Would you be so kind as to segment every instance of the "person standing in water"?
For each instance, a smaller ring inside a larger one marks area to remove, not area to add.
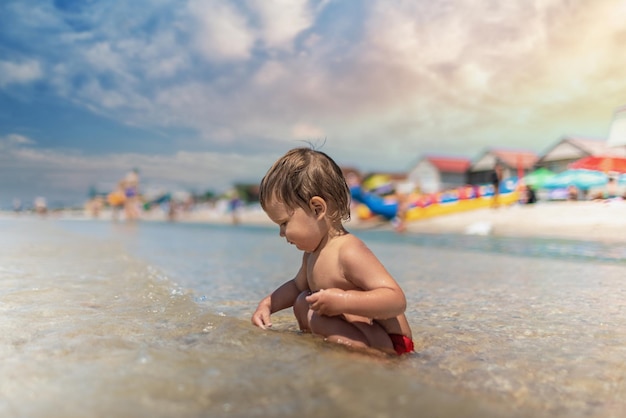
[[[503,174],[503,170],[502,165],[498,162],[495,163],[494,169],[491,175],[491,182],[493,186],[492,208],[496,208],[499,207],[500,184],[502,180]]]
[[[350,192],[340,168],[328,155],[310,148],[297,148],[289,151],[271,167],[261,182],[259,197],[262,208],[273,222],[279,226],[280,235],[303,252],[302,261],[294,278],[286,282],[261,301],[251,319],[253,324],[264,329],[272,326],[270,315],[278,311],[292,307],[300,329],[323,337],[328,341],[362,349],[373,348],[386,353],[403,354],[414,351],[411,330],[405,315],[406,299],[401,288],[379,260],[363,242],[344,228],[343,221],[350,218]]]
[[[135,168],[127,174],[123,180],[125,198],[124,205],[124,209],[126,220],[133,221],[138,219],[140,215],[139,179],[139,170]]]

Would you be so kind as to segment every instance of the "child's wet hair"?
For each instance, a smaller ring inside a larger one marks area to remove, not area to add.
[[[266,204],[275,199],[291,209],[300,207],[308,211],[311,198],[318,196],[325,200],[328,206],[330,218],[335,221],[349,220],[350,216],[350,191],[342,172],[338,165],[325,153],[309,148],[302,147],[292,149],[274,163],[261,181],[259,193],[260,205],[266,210]]]

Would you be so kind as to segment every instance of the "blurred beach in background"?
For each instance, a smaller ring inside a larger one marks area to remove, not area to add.
[[[597,241],[626,241],[626,201],[619,198],[593,201],[546,201],[531,205],[515,204],[500,207],[496,209],[488,208],[466,211],[440,216],[436,216],[407,223],[407,232],[411,233],[509,236],[510,237],[531,237],[564,238]],[[233,209],[226,200],[214,204],[191,205],[188,210],[178,211],[174,219],[166,207],[154,209],[148,212],[142,212],[139,222],[167,222],[266,225],[273,225],[258,204],[242,206]],[[44,215],[28,212],[20,212],[0,211],[0,220],[38,218],[62,220],[92,220],[110,222],[125,222],[124,214],[116,214],[110,209],[100,210],[96,216],[88,209],[81,209],[52,211]],[[388,219],[378,217],[361,219],[355,207],[347,228],[368,229],[394,229]]]

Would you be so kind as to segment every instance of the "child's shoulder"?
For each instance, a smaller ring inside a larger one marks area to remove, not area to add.
[[[365,244],[361,239],[350,233],[340,236],[337,240],[337,250],[343,253],[359,252],[363,250],[367,250],[367,246]]]
[[[378,263],[377,258],[367,245],[359,238],[350,234],[342,237],[340,245],[335,249],[338,261],[344,268],[347,266],[351,266],[351,268],[361,268],[366,265],[372,265],[369,263]]]

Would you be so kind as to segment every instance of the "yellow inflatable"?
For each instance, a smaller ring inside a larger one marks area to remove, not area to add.
[[[493,199],[490,195],[489,197],[480,197],[464,200],[460,200],[452,202],[435,204],[425,207],[414,207],[409,209],[406,214],[406,221],[415,221],[436,216],[444,215],[478,209],[491,207],[493,204]],[[519,201],[520,197],[519,192],[516,190],[509,193],[500,195],[498,199],[498,205],[505,206],[511,205]]]

